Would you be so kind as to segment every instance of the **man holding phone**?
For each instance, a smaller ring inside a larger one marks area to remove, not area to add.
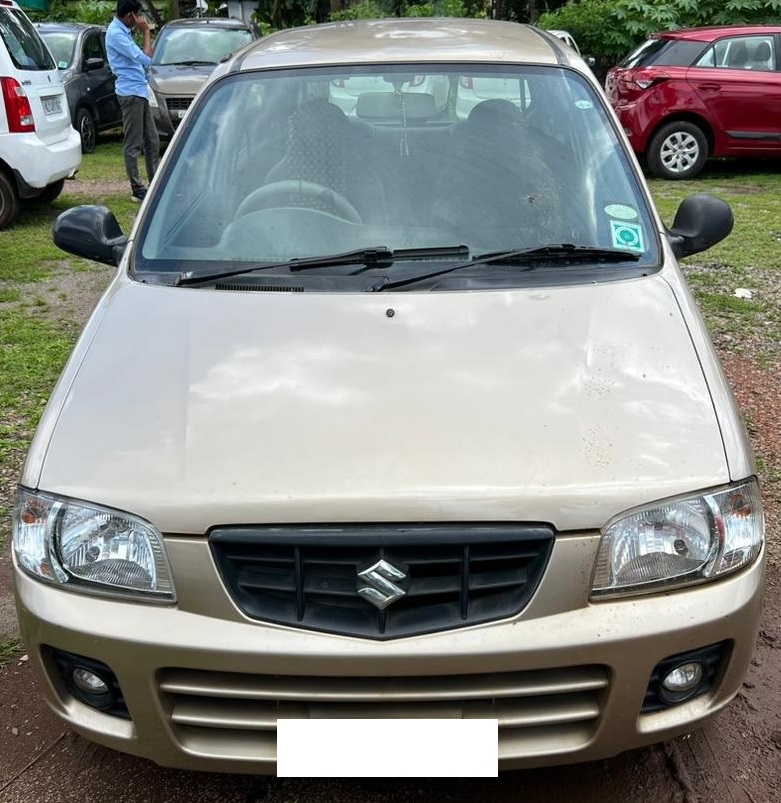
[[[142,153],[145,158],[147,178],[150,182],[159,163],[159,139],[149,103],[149,91],[146,74],[151,65],[152,45],[149,21],[141,14],[140,0],[118,0],[115,17],[108,27],[106,37],[106,48],[110,68],[116,77],[115,91],[122,111],[124,132],[124,155],[126,171],[131,185],[132,200],[139,202],[145,197],[146,188],[141,179],[138,160]],[[142,47],[138,46],[132,34],[134,27],[141,32],[143,38]]]

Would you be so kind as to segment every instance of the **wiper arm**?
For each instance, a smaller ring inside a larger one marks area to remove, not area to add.
[[[504,264],[521,266],[524,271],[532,270],[535,264],[542,262],[554,262],[558,264],[567,264],[589,262],[599,263],[612,262],[637,261],[641,256],[636,252],[618,249],[608,249],[570,244],[559,244],[525,249],[518,249],[486,253],[477,256],[471,260],[419,275],[390,281],[387,276],[366,289],[370,292],[379,292],[409,285],[460,270],[483,264]]]
[[[593,262],[598,263],[632,261],[638,261],[641,255],[637,252],[621,249],[578,245],[566,243],[541,246],[530,249],[524,249],[486,253],[475,257],[475,263],[510,264],[533,261],[547,261],[559,263],[574,263]]]
[[[183,60],[185,61],[165,62],[161,62],[153,63],[153,66],[201,66],[212,65],[216,66],[217,62],[206,60]]]
[[[288,260],[283,262],[254,265],[210,274],[200,274],[191,272],[182,273],[173,286],[205,284],[216,280],[258,271],[268,271],[286,268],[292,273],[322,268],[356,264],[363,266],[349,275],[354,275],[379,266],[392,264],[395,260],[465,255],[470,252],[466,245],[400,249],[392,251],[386,246],[378,246],[330,255]]]
[[[393,252],[385,246],[372,247],[337,254],[289,260],[282,262],[252,265],[220,272],[207,274],[200,274],[190,271],[181,274],[173,286],[195,285],[258,271],[275,270],[286,268],[291,272],[295,272],[319,268],[353,264],[359,264],[373,267],[378,264],[391,264],[393,260]]]

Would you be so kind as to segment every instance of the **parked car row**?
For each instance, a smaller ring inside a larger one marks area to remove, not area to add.
[[[255,23],[225,18],[189,18],[172,21],[162,26],[154,44],[153,65],[149,75],[150,101],[160,137],[168,138],[173,134],[197,91],[211,72],[221,60],[261,35]],[[108,63],[105,46],[106,27],[81,23],[38,23],[37,28],[53,55],[65,86],[73,125],[80,134],[83,153],[95,151],[97,133],[121,126],[122,115],[114,90],[115,80]]]

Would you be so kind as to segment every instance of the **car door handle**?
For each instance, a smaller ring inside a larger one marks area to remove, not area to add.
[[[698,89],[705,91],[718,91],[721,89],[721,85],[717,83],[698,83]]]

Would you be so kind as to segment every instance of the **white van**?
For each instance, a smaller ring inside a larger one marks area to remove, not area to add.
[[[81,163],[81,148],[79,135],[72,126],[63,84],[52,56],[23,10],[12,0],[0,0],[0,89],[2,96],[0,107],[0,230],[14,223],[21,201],[28,198],[48,203],[60,195],[65,179],[74,175]]]

